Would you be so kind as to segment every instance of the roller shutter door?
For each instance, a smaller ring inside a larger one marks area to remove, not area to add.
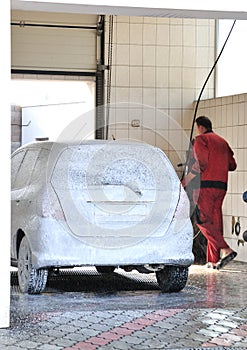
[[[11,21],[11,35],[12,45],[11,49],[12,63],[11,61],[12,70],[25,70],[75,72],[95,73],[97,66],[97,26],[98,16],[94,15],[70,14],[21,11],[13,11]]]

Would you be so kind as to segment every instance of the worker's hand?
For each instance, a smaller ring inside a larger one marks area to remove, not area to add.
[[[181,182],[182,186],[185,188],[195,176],[194,174],[190,173],[188,173],[183,179]]]

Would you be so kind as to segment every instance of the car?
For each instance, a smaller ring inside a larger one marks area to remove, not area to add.
[[[189,200],[173,167],[164,152],[158,148],[141,142],[92,140],[78,143],[38,141],[23,145],[12,154],[11,167],[12,186],[11,191],[11,265],[18,268],[18,282],[22,293],[37,294],[44,292],[49,272],[56,270],[81,266],[95,266],[99,273],[112,273],[117,267],[129,271],[135,269],[141,273],[155,273],[161,292],[179,292],[187,285],[188,269],[195,259],[192,252],[193,230],[189,213]]]

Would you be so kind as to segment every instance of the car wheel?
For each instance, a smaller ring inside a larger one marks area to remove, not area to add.
[[[21,292],[31,294],[38,294],[42,292],[45,288],[47,280],[48,274],[48,269],[36,269],[32,267],[32,263],[31,250],[27,238],[24,236],[20,244],[18,256],[18,280]]]
[[[188,277],[188,267],[174,266],[166,266],[161,270],[156,272],[156,275],[157,281],[162,292],[166,293],[167,292],[178,292],[182,290],[186,285]]]
[[[113,273],[115,269],[115,267],[113,266],[96,266],[95,265],[97,272],[105,274],[103,273]]]

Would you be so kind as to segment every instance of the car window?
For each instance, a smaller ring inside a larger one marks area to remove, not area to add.
[[[32,182],[39,182],[45,181],[46,177],[47,164],[49,161],[49,150],[43,149],[42,149],[39,154],[36,161],[34,169],[32,175]]]
[[[14,155],[11,159],[11,186],[13,189],[15,181],[15,180],[21,163],[25,154],[25,151],[22,151]]]
[[[28,150],[25,154],[25,155],[18,170],[14,185],[15,188],[21,188],[26,186],[29,184],[32,174],[34,168],[39,154],[40,150]]]

